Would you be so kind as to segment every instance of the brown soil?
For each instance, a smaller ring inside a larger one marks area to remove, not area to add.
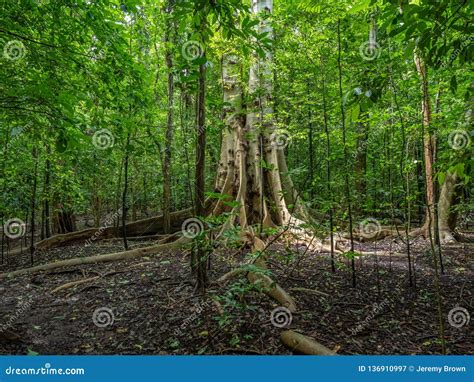
[[[35,352],[42,354],[292,354],[279,340],[280,330],[270,322],[271,313],[278,305],[249,285],[244,276],[229,281],[225,286],[211,285],[206,297],[196,296],[189,272],[189,249],[185,249],[155,256],[119,262],[80,266],[50,273],[41,273],[0,280],[0,325],[9,324],[7,329],[0,333],[0,354],[24,354]],[[415,262],[415,287],[409,287],[406,256],[392,255],[364,256],[356,259],[358,286],[352,289],[347,259],[338,257],[336,274],[331,273],[329,254],[307,251],[305,246],[286,247],[280,243],[270,247],[269,267],[275,280],[296,299],[298,312],[294,314],[290,328],[309,336],[341,354],[439,354],[441,350],[433,266],[426,241],[417,240],[413,247]],[[445,274],[441,276],[441,291],[447,350],[449,354],[473,354],[473,335],[469,324],[457,329],[448,323],[448,312],[458,305],[473,313],[473,269],[472,264],[473,244],[455,244],[444,247]],[[36,255],[35,265],[68,258],[116,252],[123,248],[118,240],[98,242],[89,247],[81,245],[55,249]],[[221,249],[212,255],[210,279],[215,280],[244,260],[245,255],[233,249]],[[376,243],[361,244],[361,249],[403,253],[404,244],[390,238]],[[112,309],[114,324],[104,327],[95,326],[92,318],[95,310],[102,307]],[[0,272],[29,267],[29,254],[8,257]],[[69,282],[101,275],[97,280],[53,293],[55,288]],[[131,242],[132,248],[149,245],[151,241]],[[310,293],[292,288],[307,288],[324,293]],[[218,300],[225,314],[219,313],[217,304],[212,300]]]

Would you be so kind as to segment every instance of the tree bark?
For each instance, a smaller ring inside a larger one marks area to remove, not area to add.
[[[38,250],[43,250],[75,244],[89,240],[92,242],[107,238],[118,237],[122,234],[120,230],[118,232],[113,221],[119,221],[119,213],[110,223],[103,226],[84,230],[55,235],[49,238],[36,243],[35,248]],[[152,235],[163,231],[163,215],[140,220],[135,222],[131,222],[126,225],[127,237],[133,237],[145,235]],[[185,209],[187,210],[178,211],[171,213],[171,228],[172,232],[178,232],[181,228],[183,221],[192,216],[192,209]]]
[[[50,145],[48,142],[46,145],[46,157],[44,177],[44,192],[43,199],[44,221],[44,238],[49,238],[51,235],[51,228],[50,219],[51,221],[50,212],[50,194],[51,186],[50,188],[51,166],[51,157],[50,159],[51,151]]]
[[[455,172],[447,172],[440,191],[438,202],[438,226],[440,239],[441,243],[448,243],[456,241],[455,232],[457,220],[457,213],[453,208],[460,202],[463,191],[463,184],[459,175]],[[465,115],[465,117],[467,126],[470,126],[472,122],[472,112],[469,103]]]
[[[341,115],[342,129],[344,152],[344,159],[346,164],[345,173],[345,192],[347,200],[349,224],[350,241],[351,263],[352,285],[354,288],[356,285],[356,274],[354,254],[353,222],[352,213],[352,201],[351,190],[349,182],[349,176],[348,159],[346,139],[345,107],[343,102],[342,79],[341,44],[340,19],[338,19],[337,29],[338,41],[338,80],[340,101]]]
[[[124,186],[122,196],[122,232],[124,247],[127,251],[128,248],[127,237],[127,224],[126,224],[128,208],[127,203],[128,179],[129,154],[128,147],[130,143],[130,132],[128,132],[127,135],[125,151],[124,168]]]
[[[34,146],[32,154],[34,161],[34,167],[33,182],[31,200],[31,227],[30,250],[30,256],[31,264],[33,264],[34,248],[35,226],[35,221],[36,199],[37,188],[38,158],[38,151],[36,146]]]
[[[163,227],[165,234],[170,233],[171,193],[171,175],[170,171],[171,159],[171,148],[173,136],[174,124],[174,85],[173,66],[172,51],[169,45],[172,25],[171,16],[173,4],[174,0],[169,0],[167,6],[167,11],[168,17],[165,32],[165,40],[166,48],[165,59],[168,72],[168,90],[167,88],[168,97],[167,126],[165,134],[165,142],[164,155],[162,163],[163,179]]]
[[[455,173],[447,172],[440,192],[438,204],[438,224],[440,239],[442,243],[450,243],[456,241],[454,233],[456,227],[457,215],[453,208],[459,201],[461,195],[462,189],[459,176]]]
[[[423,147],[425,167],[426,210],[425,215],[425,221],[423,227],[427,237],[430,229],[433,233],[434,220],[435,222],[434,205],[435,201],[434,174],[433,170],[434,164],[434,156],[436,149],[436,138],[431,132],[431,110],[430,101],[428,80],[426,67],[422,58],[419,52],[415,50],[414,59],[421,82],[422,96],[423,140]]]
[[[281,339],[284,344],[296,352],[308,355],[336,355],[336,353],[309,337],[296,332],[291,330],[281,332]]]
[[[334,255],[334,199],[333,195],[331,181],[332,183],[331,170],[331,148],[330,133],[329,129],[327,108],[326,91],[326,78],[324,66],[324,62],[322,54],[320,58],[321,64],[322,90],[323,103],[323,107],[324,127],[326,139],[326,166],[327,188],[329,200],[329,221],[330,235],[331,269],[333,273],[336,271]]]
[[[249,82],[249,102],[246,106],[246,118],[242,118],[241,111],[242,88],[239,82],[239,66],[237,60],[231,54],[223,59],[224,101],[230,105],[225,111],[226,127],[223,133],[220,159],[215,188],[215,192],[228,196],[227,200],[233,200],[237,202],[234,207],[221,200],[216,202],[214,210],[215,215],[224,211],[231,211],[231,217],[227,224],[238,224],[243,229],[254,224],[264,227],[302,223],[292,213],[305,217],[307,214],[299,199],[289,175],[283,150],[289,137],[285,134],[276,130],[273,120],[272,93],[272,72],[271,67],[272,55],[270,51],[265,51],[265,58],[253,57],[250,67]],[[256,14],[272,13],[273,0],[252,0],[252,12]],[[274,35],[269,21],[264,18],[258,28],[258,33],[268,32],[269,39]],[[292,212],[288,209],[292,204]]]
[[[196,202],[195,211],[198,218],[204,216],[206,212],[204,195],[205,187],[205,160],[206,134],[205,118],[206,106],[205,102],[206,94],[206,68],[205,64],[201,64],[199,70],[199,83],[197,113],[197,133],[196,162],[195,177],[196,181],[195,190]],[[204,291],[208,283],[207,276],[207,269],[206,252],[198,242],[196,250],[196,272],[197,282],[196,289]]]

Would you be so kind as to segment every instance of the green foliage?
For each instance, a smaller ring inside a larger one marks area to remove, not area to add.
[[[290,175],[299,196],[321,217],[308,227],[318,233],[329,234],[328,211],[334,210],[335,229],[347,229],[345,178],[347,172],[356,215],[375,215],[382,220],[390,215],[401,219],[407,202],[424,207],[420,81],[412,57],[416,48],[427,66],[433,117],[429,131],[437,137],[436,179],[441,186],[448,172],[459,174],[466,192],[459,209],[470,207],[473,168],[472,143],[455,150],[449,144],[454,131],[465,131],[466,142],[474,139],[466,111],[472,107],[473,87],[469,71],[472,60],[472,27],[469,4],[466,0],[406,1],[401,9],[399,1],[274,0],[274,14],[255,16],[249,12],[249,2],[237,0],[201,1],[172,1],[130,0],[125,1],[3,0],[0,15],[0,143],[2,147],[0,212],[3,219],[30,215],[34,169],[37,164],[37,217],[47,201],[53,214],[66,207],[79,215],[102,215],[119,210],[123,184],[123,161],[126,154],[130,155],[129,203],[142,217],[161,210],[163,175],[160,168],[163,153],[171,149],[172,210],[193,206],[195,146],[195,107],[199,65],[204,64],[207,70],[206,161],[206,188],[209,199],[222,201],[228,211],[240,207],[232,197],[215,192],[214,179],[218,169],[223,122],[222,55],[233,53],[241,59],[242,84],[248,82],[248,70],[256,54],[273,53],[273,120],[277,129],[287,131],[291,138],[285,150]],[[173,146],[166,147],[168,69],[164,61],[170,55],[175,86]],[[361,53],[361,45],[367,41],[373,19],[377,24],[378,57],[369,61]],[[222,238],[230,247],[239,247],[238,227],[224,231]],[[274,30],[274,39],[257,29],[262,18],[269,18]],[[258,87],[252,94],[244,84],[243,97],[248,102],[265,91]],[[184,57],[186,44],[194,41],[198,46],[195,57]],[[348,133],[344,147],[341,126],[341,101]],[[328,156],[322,94],[325,98],[330,149]],[[343,99],[339,97],[338,56],[341,55]],[[229,215],[205,222],[209,229],[219,226]],[[259,164],[264,175],[276,170],[262,159]],[[338,20],[341,32],[341,53],[337,43]],[[105,130],[109,139],[97,140],[97,135]],[[247,140],[257,139],[252,131],[244,135]],[[326,163],[330,163],[331,179],[327,179]],[[334,193],[329,201],[328,184]],[[162,38],[169,29],[169,41]],[[439,111],[435,101],[440,93]],[[424,211],[416,211],[420,220]],[[277,233],[269,229],[267,236]]]

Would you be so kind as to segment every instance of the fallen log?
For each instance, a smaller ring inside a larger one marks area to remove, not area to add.
[[[92,243],[98,240],[119,237],[123,234],[122,227],[116,233],[116,228],[112,226],[102,226],[104,227],[86,229],[81,231],[77,231],[64,234],[55,235],[49,238],[43,240],[35,244],[36,250],[45,250],[73,244],[80,242]],[[126,224],[127,237],[140,237],[144,235],[155,235],[163,229],[163,215],[144,219]],[[170,214],[171,224],[171,233],[179,232],[182,228],[182,224],[186,219],[191,217],[193,213],[192,208],[174,212]]]
[[[54,235],[49,238],[42,240],[35,244],[36,250],[40,251],[64,246],[73,244],[79,242],[83,242],[93,237],[99,232],[100,228],[90,228],[84,230]],[[103,238],[110,237],[104,228]]]
[[[140,220],[126,224],[126,228],[127,236],[140,236],[150,234],[156,234],[163,230],[163,215],[158,216]],[[182,230],[182,223],[187,219],[193,216],[193,208],[173,212],[170,214],[171,228],[171,234]],[[120,237],[123,234],[121,226],[118,233]],[[114,227],[109,227],[112,229]]]
[[[116,253],[76,258],[40,265],[11,272],[0,274],[0,279],[32,273],[65,267],[88,264],[93,264],[123,260],[127,260],[144,256],[154,255],[166,250],[180,247],[190,242],[192,240],[186,237],[182,237],[175,242],[136,249]]]
[[[296,332],[291,330],[286,330],[281,333],[280,337],[283,343],[288,347],[294,351],[300,353],[308,355],[336,355],[336,353],[313,339],[309,337]]]

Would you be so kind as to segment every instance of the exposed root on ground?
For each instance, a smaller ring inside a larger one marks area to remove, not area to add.
[[[169,249],[178,248],[192,241],[185,237],[178,237],[179,233],[163,237],[156,245],[115,253],[70,259],[36,266],[7,273],[0,274],[0,279],[61,268],[89,264],[93,264],[131,259],[144,256],[153,255]],[[267,249],[274,241],[286,234],[297,237],[298,241],[304,243],[314,250],[325,250],[327,246],[313,236],[307,230],[300,228],[302,221],[298,221],[268,242],[263,241],[250,226],[241,232],[241,240],[251,248],[252,253],[256,255],[254,259],[249,262],[263,270],[267,269]],[[296,302],[293,297],[264,272],[246,270],[244,266],[237,268],[220,277],[216,283],[223,284],[235,276],[245,273],[249,282],[255,285],[263,292],[294,314],[297,310]],[[327,348],[306,336],[291,331],[283,332],[281,338],[284,343],[296,351],[308,354],[335,354]],[[40,243],[37,248],[48,249],[83,240],[90,240],[91,235],[109,238],[113,231],[113,227],[100,231],[94,228],[69,234],[58,235]],[[96,282],[102,276],[96,276],[66,283],[53,289],[52,294],[60,291],[74,287],[78,285]],[[156,217],[135,223],[143,229],[143,222],[153,222]],[[190,215],[180,212],[173,214],[181,219]],[[311,293],[324,294],[317,291],[311,291]]]
[[[263,292],[277,301],[283,306],[287,308],[290,312],[295,313],[297,309],[296,304],[292,296],[288,293],[269,277],[263,273],[248,272],[247,277],[250,282],[263,287]],[[281,339],[284,344],[295,351],[305,354],[326,355],[334,355],[334,352],[312,339],[308,337],[290,330],[281,333]],[[259,255],[254,262],[254,264],[266,270],[266,257],[265,252],[269,245],[264,243],[252,230],[247,231],[246,236],[250,243],[253,252],[257,252]],[[302,236],[307,240],[307,234],[298,228],[297,231],[290,230],[292,234],[298,233],[300,239]],[[314,237],[311,237],[309,245],[314,241]],[[319,293],[316,291],[310,291],[314,293]]]
[[[243,273],[245,273],[248,271],[243,268],[239,268],[236,268],[226,273],[218,279],[217,280],[216,282],[219,284],[224,284],[233,278]]]
[[[87,278],[70,282],[69,282],[58,287],[52,290],[51,293],[56,293],[63,290],[75,287],[75,286],[90,282],[92,282],[97,280],[101,277],[99,276],[95,276],[93,277]]]
[[[336,353],[313,339],[309,337],[296,332],[291,330],[286,330],[281,333],[281,339],[284,344],[294,351],[300,353],[308,355],[336,355]]]
[[[178,248],[190,242],[192,240],[186,237],[182,237],[171,243],[162,244],[141,248],[115,253],[78,258],[71,259],[40,265],[11,272],[0,274],[0,279],[8,277],[13,277],[25,274],[29,274],[43,271],[47,271],[59,268],[88,264],[93,264],[123,260],[131,259],[144,256],[154,255],[166,250]]]
[[[253,272],[249,272],[247,276],[248,280],[252,283],[262,288],[263,292],[278,302],[283,306],[289,309],[293,314],[297,310],[295,301],[293,299],[288,293],[269,277],[263,274]]]

